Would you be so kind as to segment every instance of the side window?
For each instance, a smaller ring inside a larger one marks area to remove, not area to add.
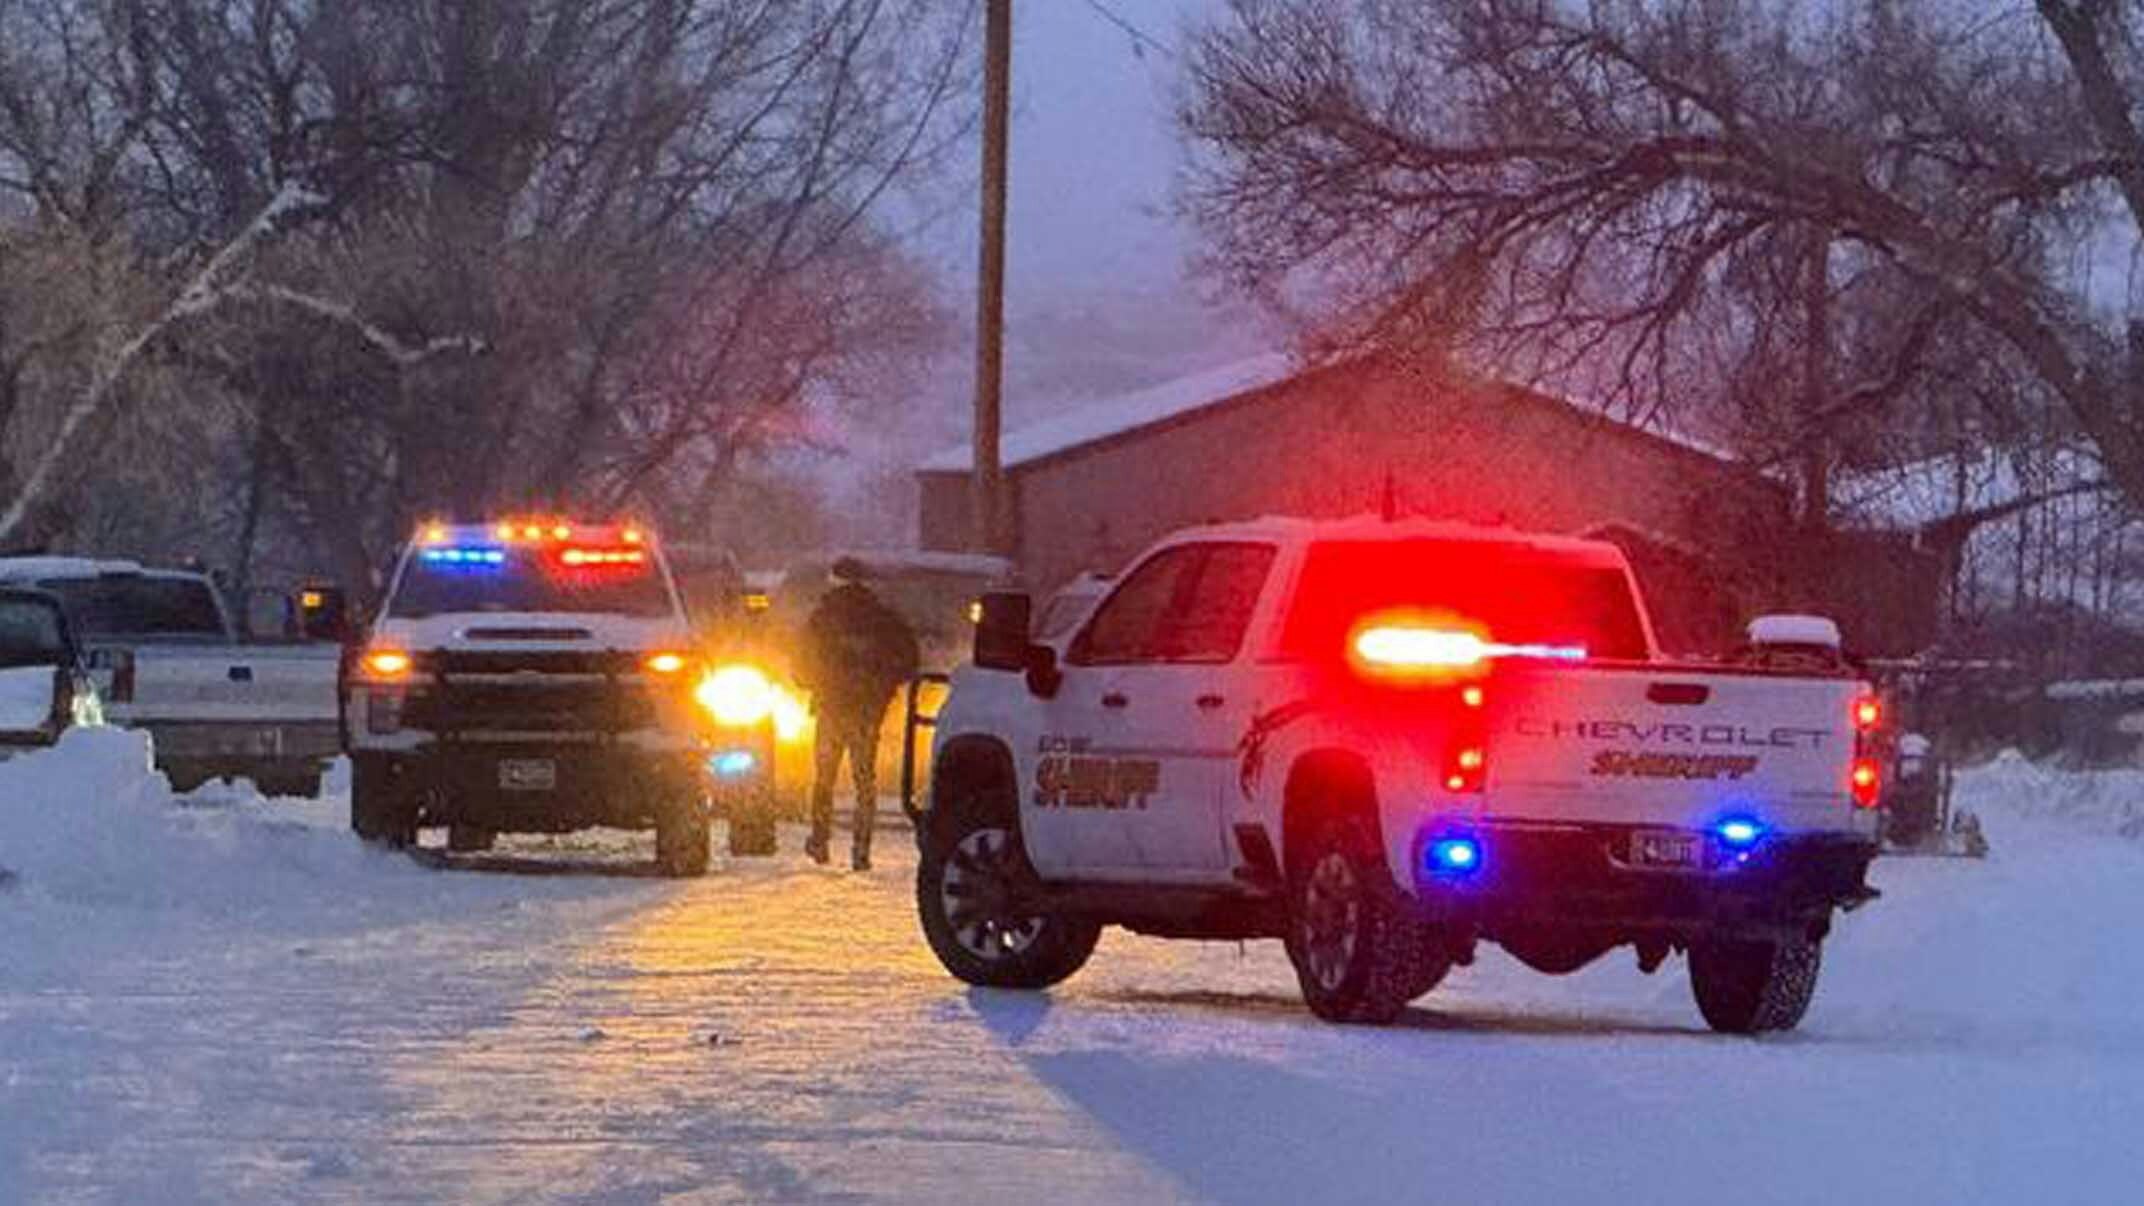
[[[1223,664],[1235,659],[1276,554],[1273,546],[1250,544],[1211,544],[1187,598],[1165,618],[1151,660],[1182,663]]]
[[[1148,659],[1164,622],[1178,602],[1207,550],[1202,546],[1181,546],[1156,555],[1137,567],[1099,607],[1071,646],[1067,660],[1076,665],[1101,665],[1131,663]]]

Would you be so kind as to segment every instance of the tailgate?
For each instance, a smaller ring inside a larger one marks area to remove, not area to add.
[[[230,646],[193,649],[177,647],[138,647],[134,652],[132,699],[114,702],[114,719],[136,723],[165,720],[196,722],[334,722],[338,715],[339,650],[332,647],[279,649]]]
[[[1874,815],[1854,807],[1848,782],[1856,747],[1850,709],[1867,688],[1854,680],[1732,673],[1667,665],[1619,667],[1589,665],[1564,668],[1532,666],[1501,668],[1488,686],[1487,810],[1493,817],[1517,819],[1706,828],[1728,815],[1748,814],[1779,831],[1868,830]]]

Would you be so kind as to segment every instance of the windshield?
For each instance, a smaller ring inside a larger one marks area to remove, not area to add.
[[[0,669],[33,665],[56,665],[64,661],[66,652],[61,630],[59,613],[52,605],[31,600],[0,599]]]
[[[1354,628],[1375,614],[1400,611],[1449,616],[1500,643],[1583,647],[1592,659],[1643,660],[1650,655],[1634,597],[1624,573],[1617,568],[1581,565],[1518,545],[1465,541],[1361,542],[1316,543],[1307,554],[1302,580],[1282,636],[1284,654],[1309,658],[1342,653]]]
[[[672,599],[652,559],[636,563],[566,567],[557,549],[510,547],[483,552],[500,556],[498,561],[433,562],[416,555],[409,559],[387,610],[390,617],[417,618],[453,613],[584,613],[663,618],[674,613]]]
[[[229,637],[213,590],[202,579],[122,575],[93,578],[47,579],[38,585],[58,597],[79,636],[86,639],[124,635],[223,641]]]

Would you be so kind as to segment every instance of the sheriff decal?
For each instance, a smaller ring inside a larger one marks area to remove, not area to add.
[[[1153,758],[1109,756],[1087,752],[1085,740],[1045,739],[1037,766],[1034,799],[1037,808],[1109,809],[1145,809],[1159,787],[1160,763]]]

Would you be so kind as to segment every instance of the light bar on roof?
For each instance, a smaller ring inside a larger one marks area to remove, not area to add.
[[[577,546],[561,550],[560,559],[564,565],[571,567],[629,565],[640,565],[646,562],[646,552],[640,548],[593,548]]]
[[[427,547],[419,553],[421,561],[434,564],[481,566],[495,566],[504,564],[505,554],[503,549],[484,547],[449,547]]]

